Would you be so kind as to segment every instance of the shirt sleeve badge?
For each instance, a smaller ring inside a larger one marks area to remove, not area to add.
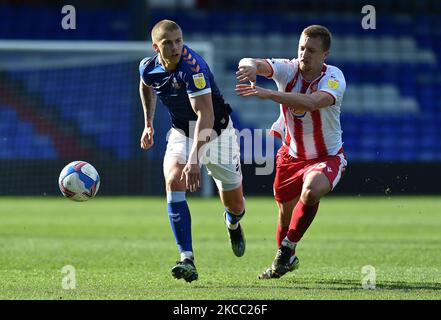
[[[205,78],[203,73],[199,73],[192,76],[194,84],[195,84],[196,88],[201,89],[205,88],[206,84]]]
[[[339,87],[339,81],[335,78],[330,78],[327,83],[328,87],[335,90],[336,89]]]

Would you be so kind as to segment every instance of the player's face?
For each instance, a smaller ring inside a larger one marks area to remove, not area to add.
[[[306,72],[317,69],[321,67],[328,54],[328,51],[323,51],[322,40],[318,37],[312,38],[302,34],[299,41],[298,54],[300,65],[300,71]]]
[[[162,60],[164,60],[167,64],[171,64],[173,65],[178,63],[180,59],[183,47],[183,39],[181,30],[175,30],[170,32],[165,32],[160,39],[153,43],[153,47],[156,52],[160,54]]]

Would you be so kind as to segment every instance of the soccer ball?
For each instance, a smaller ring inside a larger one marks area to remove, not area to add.
[[[60,190],[65,197],[74,201],[86,201],[93,197],[97,194],[100,184],[100,178],[98,173],[92,165],[84,161],[75,161],[66,165],[60,173],[58,182]]]

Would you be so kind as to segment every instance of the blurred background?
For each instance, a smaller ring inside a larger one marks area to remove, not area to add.
[[[344,0],[319,0],[225,1],[203,0],[60,1],[0,0],[0,195],[59,195],[57,181],[59,172],[69,161],[86,160],[98,169],[102,182],[99,195],[163,195],[162,161],[170,122],[166,108],[158,104],[155,121],[155,146],[146,153],[138,147],[143,127],[143,114],[138,92],[139,77],[138,65],[141,58],[152,54],[149,39],[150,29],[158,21],[165,18],[175,20],[183,29],[185,42],[202,54],[210,64],[221,91],[234,110],[232,116],[237,128],[268,128],[278,116],[279,107],[271,102],[237,97],[234,92],[236,67],[242,57],[296,58],[299,34],[307,25],[324,24],[333,34],[331,53],[327,63],[338,66],[346,76],[347,88],[343,101],[341,117],[344,147],[349,163],[346,175],[334,192],[342,194],[438,194],[441,190],[441,100],[435,97],[441,86],[441,1],[429,0],[376,1]],[[252,163],[243,165],[245,193],[272,195],[273,175],[255,176],[255,167],[260,164]],[[364,5],[374,5],[376,16],[376,29],[363,29],[361,22],[366,15],[361,12]],[[75,29],[63,29],[62,20],[68,14],[61,11],[66,4],[75,7]],[[275,87],[271,81],[261,78],[257,81],[262,86]],[[272,152],[267,152],[265,160],[272,161]]]

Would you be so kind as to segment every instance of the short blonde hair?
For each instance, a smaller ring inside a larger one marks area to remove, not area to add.
[[[165,32],[171,32],[177,30],[181,30],[180,26],[175,22],[171,20],[164,19],[155,24],[151,32],[151,38],[153,42],[159,41],[162,37]]]
[[[302,33],[303,34],[309,37],[314,38],[320,38],[322,41],[322,45],[323,51],[326,51],[330,50],[332,36],[330,32],[326,27],[319,25],[311,25],[304,29]]]

